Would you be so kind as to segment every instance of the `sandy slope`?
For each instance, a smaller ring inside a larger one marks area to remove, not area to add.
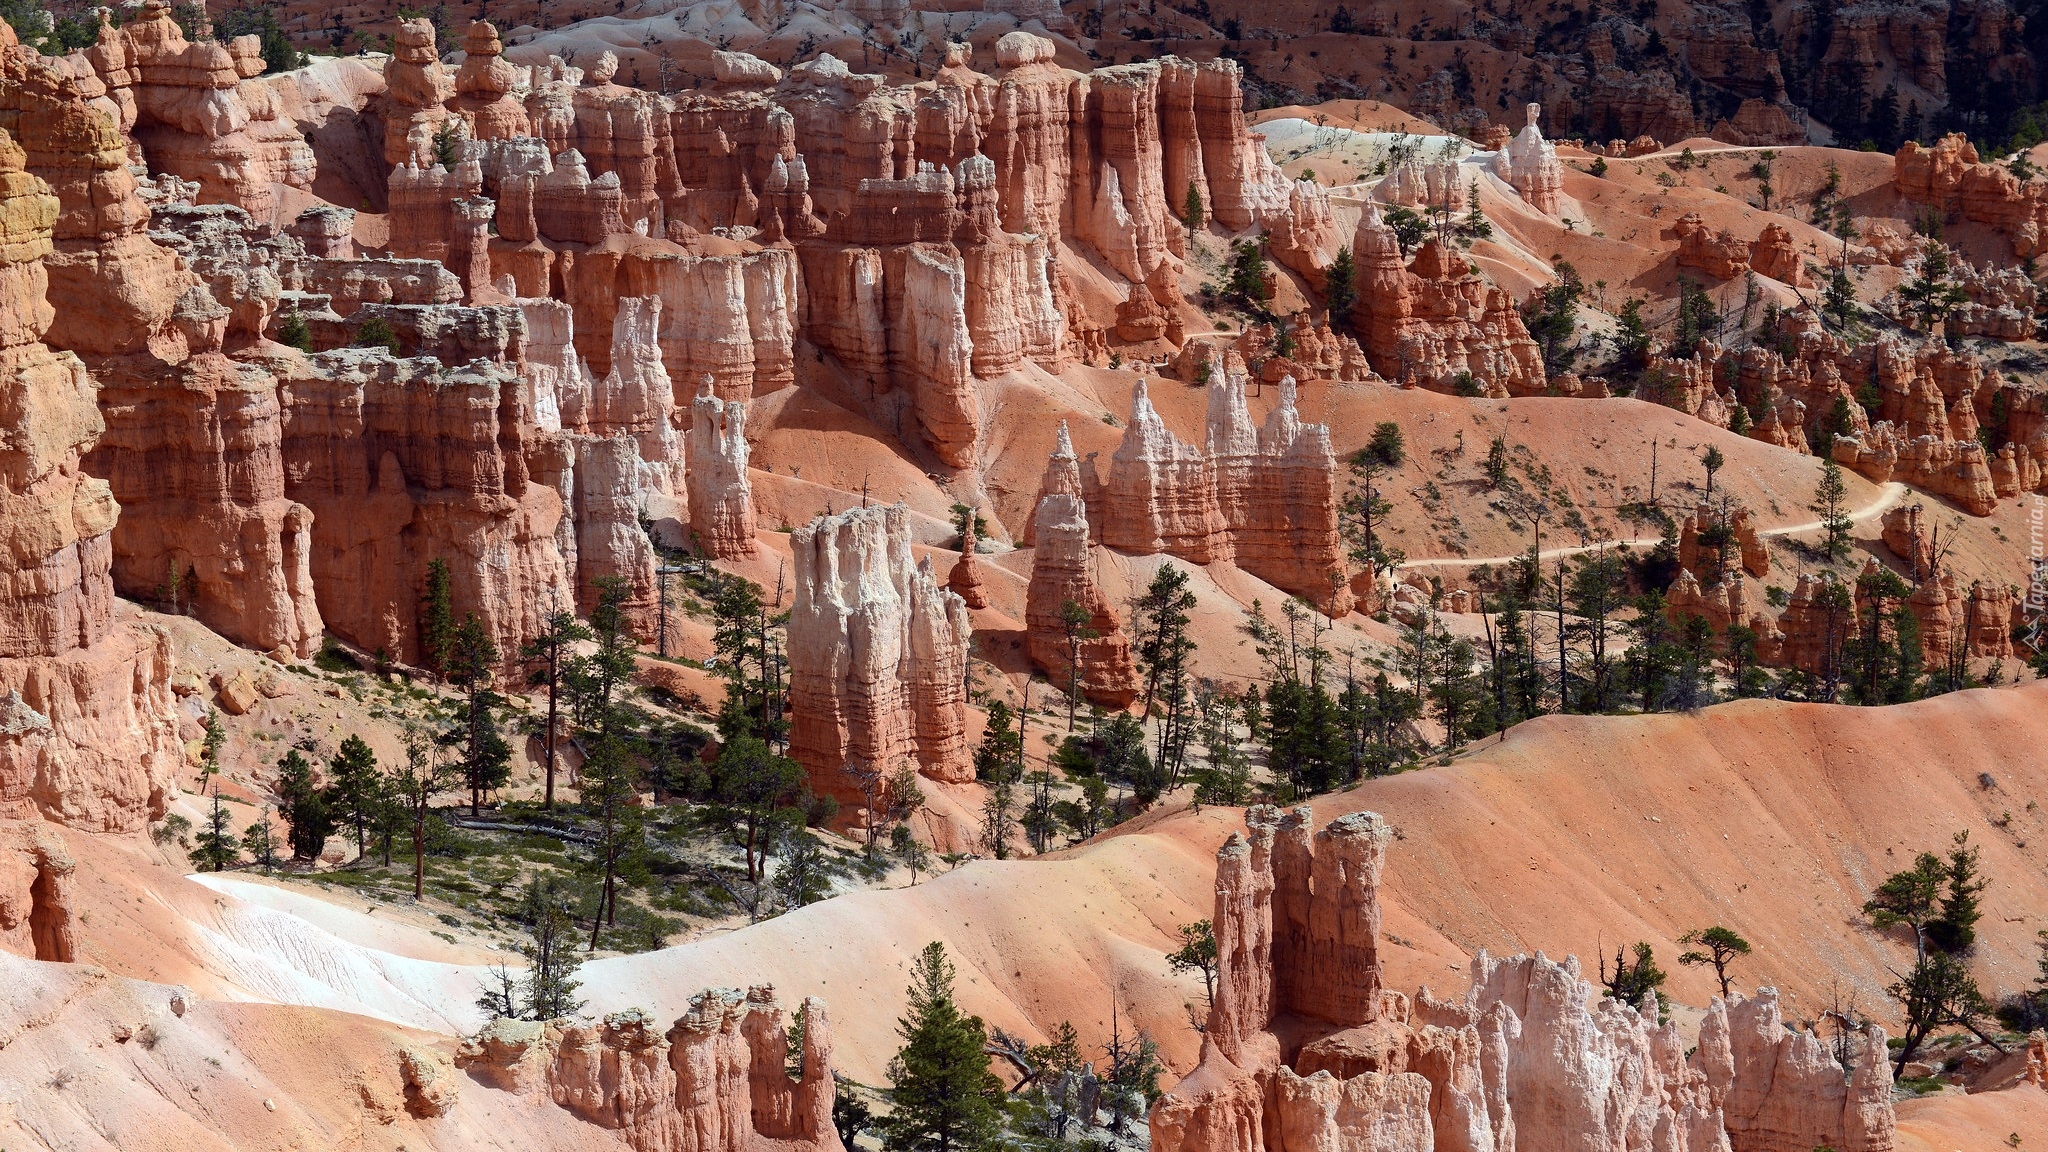
[[[1880,990],[1904,949],[1860,927],[1855,907],[1878,878],[1963,828],[1982,846],[1991,883],[1978,976],[1988,990],[2009,991],[2032,979],[2033,937],[2048,908],[2044,815],[2027,804],[2048,792],[2048,686],[1973,692],[1884,711],[1757,702],[1723,705],[1694,716],[1541,719],[1447,767],[1409,773],[1317,801],[1319,819],[1366,807],[1384,813],[1399,830],[1386,881],[1390,984],[1457,988],[1470,950],[1579,952],[1645,938],[1666,958],[1679,999],[1704,1003],[1708,980],[1669,963],[1678,934],[1715,921],[1739,929],[1758,949],[1740,971],[1743,983],[1774,982],[1811,1007],[1839,977],[1867,1009],[1884,1012]],[[844,1071],[875,1080],[891,1051],[907,958],[928,940],[943,939],[962,963],[964,1001],[995,1024],[1029,1034],[1068,1018],[1092,1041],[1106,1031],[1111,989],[1121,986],[1129,1010],[1160,1036],[1175,1067],[1186,1068],[1197,1053],[1180,1004],[1200,988],[1168,977],[1162,959],[1173,926],[1208,915],[1212,851],[1239,819],[1234,809],[1149,816],[1096,843],[1035,861],[978,861],[908,890],[858,892],[752,927],[664,951],[595,962],[584,973],[592,1011],[638,1006],[672,1019],[699,987],[771,981],[787,995],[825,995],[841,1038]],[[226,928],[253,907],[88,844],[81,856],[89,892],[115,880],[153,895],[157,908],[145,916],[99,906],[85,930],[92,958],[118,972],[193,984],[204,996],[336,1005],[404,1020],[391,1004],[450,1020],[465,1015],[476,972],[347,945],[345,958],[307,962],[304,941],[316,932],[331,952],[341,938],[307,924],[299,935]],[[365,965],[394,991],[372,1004]],[[242,953],[212,942],[230,934]],[[263,967],[249,957],[268,942]]]

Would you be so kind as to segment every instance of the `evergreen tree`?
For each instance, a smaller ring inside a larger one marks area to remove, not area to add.
[[[1189,573],[1174,564],[1162,564],[1146,589],[1134,602],[1133,627],[1137,642],[1132,653],[1144,679],[1142,716],[1158,718],[1158,729],[1154,758],[1169,790],[1178,785],[1183,754],[1191,734],[1188,663],[1196,646],[1188,630],[1196,598],[1189,588]]]
[[[760,882],[776,829],[785,824],[801,823],[801,810],[791,808],[804,779],[801,768],[791,759],[772,753],[761,738],[743,734],[724,744],[712,768],[713,786],[709,817],[724,827],[743,847],[749,882]]]
[[[997,700],[990,703],[983,737],[975,752],[973,760],[976,780],[988,784],[1012,781],[1021,776],[1023,753],[1022,736],[1013,720],[1014,713],[1007,703]]]
[[[1057,834],[1060,824],[1057,805],[1053,790],[1059,782],[1051,772],[1041,769],[1026,774],[1023,781],[1026,790],[1023,810],[1019,822],[1029,843],[1035,853],[1042,854],[1051,850],[1053,837]]]
[[[788,730],[783,714],[781,661],[770,629],[785,617],[770,615],[758,587],[742,578],[727,575],[716,584],[711,601],[716,672],[726,683],[726,697],[718,718],[719,735],[726,740],[745,733],[756,736],[780,748]],[[630,660],[626,661],[624,672],[630,674]]]
[[[490,689],[492,674],[499,661],[499,653],[481,621],[471,612],[452,634],[444,653],[444,677],[464,692],[463,725],[458,736],[463,748],[463,768],[473,816],[478,814],[485,795],[503,786],[510,778],[511,747],[498,730],[494,714],[500,698]]]
[[[1207,753],[1207,763],[1195,772],[1195,804],[1238,806],[1248,803],[1252,795],[1250,761],[1240,745],[1234,730],[1239,710],[1237,700],[1205,683],[1198,699],[1198,713],[1201,718],[1198,738]]]
[[[1228,269],[1224,295],[1235,304],[1257,313],[1263,313],[1271,298],[1272,290],[1267,283],[1268,270],[1260,241],[1254,238],[1236,241],[1232,245],[1232,258]]]
[[[1886,989],[1891,997],[1899,1002],[1906,1024],[1898,1047],[1892,1054],[1895,1076],[1903,1074],[1904,1069],[1935,1029],[1953,1025],[1965,1027],[1987,1040],[1980,1023],[1990,1008],[1961,959],[1940,951],[1921,955],[1907,974]]]
[[[1921,331],[1931,332],[1935,324],[1945,320],[1958,307],[1968,302],[1967,291],[1952,279],[1951,261],[1947,248],[1937,240],[1930,238],[1923,244],[1920,263],[1914,277],[1897,289],[1900,300],[1919,318]]]
[[[1603,550],[1583,556],[1573,572],[1568,587],[1568,602],[1577,621],[1574,630],[1577,638],[1583,641],[1585,653],[1585,692],[1577,702],[1579,710],[1597,713],[1607,711],[1612,704],[1613,674],[1609,645],[1612,632],[1611,619],[1625,604],[1626,573],[1620,557]],[[1572,708],[1560,703],[1568,712]]]
[[[635,645],[629,631],[625,605],[632,588],[620,577],[602,577],[596,582],[599,590],[598,602],[589,615],[589,631],[596,645],[590,652],[572,658],[566,679],[576,721],[584,728],[598,733],[623,735],[629,721],[618,704],[619,693],[631,678]]]
[[[1181,940],[1181,947],[1166,956],[1170,970],[1175,973],[1199,971],[1204,981],[1206,1006],[1213,1011],[1219,948],[1209,920],[1201,920],[1190,924],[1179,925],[1177,932]]]
[[[1199,189],[1194,182],[1190,181],[1183,202],[1181,213],[1181,221],[1190,232],[1197,231],[1203,227],[1206,219],[1205,205]]]
[[[1848,555],[1853,522],[1846,509],[1847,488],[1841,467],[1831,458],[1823,458],[1821,476],[1816,488],[1814,501],[1808,508],[1820,516],[1825,535],[1823,550],[1828,559],[1841,560]]]
[[[338,824],[353,828],[360,858],[367,855],[369,829],[382,802],[382,779],[374,752],[359,735],[349,734],[329,764],[328,800],[330,811]]]
[[[1926,925],[1929,942],[1943,951],[1956,955],[1965,955],[1973,949],[1976,941],[1976,925],[1981,918],[1980,896],[1988,884],[1982,877],[1978,849],[1970,844],[1967,830],[1955,834],[1946,863],[1945,885],[1936,909],[1936,916]]]
[[[1641,1004],[1646,994],[1658,993],[1661,997],[1661,988],[1668,975],[1656,965],[1651,944],[1639,942],[1632,947],[1634,963],[1630,964],[1622,947],[1617,945],[1613,974],[1609,974],[1604,956],[1601,958],[1600,979],[1608,994],[1615,999],[1632,1006]]]
[[[591,638],[591,632],[576,621],[573,613],[559,609],[549,613],[545,628],[522,647],[520,659],[530,667],[528,683],[532,687],[544,687],[546,692],[546,711],[543,734],[544,756],[544,807],[553,811],[557,757],[557,743],[560,737],[558,707],[564,674],[574,657],[573,645]]]
[[[1753,949],[1749,942],[1731,929],[1717,925],[1704,929],[1695,930],[1679,937],[1679,943],[1695,946],[1679,956],[1678,961],[1683,966],[1712,966],[1719,984],[1723,1001],[1729,1000],[1731,993],[1731,980],[1727,970],[1736,958],[1750,954]]]
[[[1697,281],[1682,275],[1678,278],[1679,298],[1675,336],[1671,351],[1674,356],[1689,357],[1700,340],[1718,332],[1721,320],[1718,308],[1713,299]]]
[[[1493,231],[1481,208],[1476,180],[1468,186],[1465,215],[1455,229],[1461,241],[1468,248],[1472,242],[1491,238]]]
[[[403,767],[394,766],[386,785],[394,802],[407,816],[410,829],[413,863],[413,895],[416,900],[424,896],[424,864],[432,802],[435,797],[459,785],[462,777],[457,766],[445,763],[439,755],[437,742],[417,726],[408,726],[405,733],[406,756]]]
[[[288,750],[278,763],[279,774],[276,791],[282,802],[278,811],[287,826],[287,841],[294,859],[311,862],[318,859],[335,827],[335,821],[328,803],[328,794],[315,785],[310,764],[297,748]]]
[[[603,926],[616,926],[620,872],[644,845],[644,827],[631,760],[623,737],[617,733],[599,732],[592,738],[581,776],[581,804],[593,819],[595,835],[590,844],[588,866],[601,877],[589,949],[595,951]]]
[[[312,352],[312,341],[309,327],[303,314],[295,308],[284,313],[279,321],[277,333],[277,342],[304,352]]]
[[[1944,888],[1948,882],[1948,869],[1941,857],[1924,852],[1917,857],[1913,867],[1893,874],[1883,881],[1862,907],[1874,926],[1881,930],[1900,925],[1908,926],[1914,934],[1916,959],[1926,958],[1930,924],[1936,919]]]
[[[452,581],[448,567],[444,560],[436,558],[429,562],[419,622],[420,656],[422,663],[438,674],[445,675],[444,663],[448,648],[455,634],[456,625],[452,599]]]
[[[581,983],[574,978],[580,965],[570,934],[574,921],[568,898],[552,876],[530,876],[520,911],[529,935],[518,949],[530,964],[519,989],[523,1018],[544,1021],[572,1016],[580,1010],[583,1002],[574,996]]]
[[[240,863],[239,847],[231,829],[231,814],[222,807],[217,781],[212,788],[210,809],[205,823],[196,835],[194,845],[189,854],[192,863],[202,871],[221,872],[229,866]]]
[[[255,864],[268,873],[278,862],[277,845],[271,821],[274,809],[266,803],[261,808],[258,815],[245,830],[241,838],[241,848],[250,854]]]
[[[1057,612],[1057,620],[1061,628],[1066,648],[1066,693],[1068,704],[1067,731],[1074,732],[1083,676],[1081,651],[1084,642],[1096,637],[1097,633],[1091,626],[1092,617],[1087,607],[1072,599],[1062,600]]]
[[[913,964],[908,1013],[899,1020],[898,1033],[905,1043],[890,1064],[892,1113],[880,1122],[884,1146],[894,1152],[984,1152],[998,1146],[1002,1130],[1002,1083],[990,1071],[984,1049],[987,1037],[981,1019],[963,1014],[953,1000],[954,968],[940,942],[932,942]]]
[[[1325,302],[1331,327],[1340,332],[1348,330],[1350,325],[1350,315],[1357,302],[1356,268],[1353,256],[1348,246],[1340,246],[1329,268],[1325,270]]]
[[[1007,776],[988,786],[982,807],[982,821],[979,837],[979,851],[998,860],[1009,859],[1010,845],[1016,830],[1016,807],[1014,785]]]
[[[199,778],[203,789],[206,783],[214,779],[221,770],[220,758],[226,742],[226,733],[217,711],[210,707],[202,723]]]
[[[792,910],[825,899],[830,893],[830,878],[826,870],[826,856],[817,839],[803,826],[793,824],[784,828],[778,851],[781,861],[774,884],[785,908]]]

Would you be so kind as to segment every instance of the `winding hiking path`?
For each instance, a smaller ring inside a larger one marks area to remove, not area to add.
[[[1849,515],[1852,524],[1865,522],[1897,506],[1910,491],[1904,483],[1894,481],[1885,484],[1878,499],[1866,507],[1852,511]],[[1505,556],[1470,558],[1407,559],[1401,568],[1468,567],[1509,563],[1526,557],[1526,552]],[[1539,560],[1558,559],[1622,545],[1656,545],[1661,538],[1649,537],[1614,540],[1541,550]],[[1795,534],[1819,529],[1824,526],[1820,520],[1766,529],[1758,534],[1766,538]]]

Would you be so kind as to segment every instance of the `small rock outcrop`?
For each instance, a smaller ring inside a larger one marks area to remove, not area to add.
[[[747,990],[711,989],[693,996],[689,1011],[664,1032],[637,1009],[613,1013],[597,1021],[497,1021],[461,1047],[455,1062],[477,1081],[497,1090],[541,1098],[600,1128],[613,1131],[636,1152],[739,1152],[770,1147],[799,1152],[845,1152],[831,1117],[834,1089],[831,1063],[833,1039],[824,1001],[808,997],[797,1014],[800,1073],[788,1073],[790,1037],[772,987],[764,985]]]
[[[1540,128],[1541,104],[1531,103],[1526,107],[1527,117],[1525,127],[1496,152],[1495,173],[1511,184],[1528,204],[1547,215],[1555,216],[1559,213],[1562,202],[1563,167],[1556,157],[1555,148],[1544,138]]]
[[[935,780],[957,782],[973,779],[967,738],[965,676],[971,626],[963,599],[937,584],[928,558],[913,560],[908,508],[900,505],[857,508],[818,518],[792,534],[794,597],[788,629],[792,756],[807,769],[814,790],[850,804],[864,795],[854,772],[890,772],[907,761]]]
[[[1541,353],[1509,294],[1479,276],[1461,252],[1433,240],[1420,245],[1412,261],[1404,260],[1398,238],[1369,200],[1351,245],[1357,271],[1358,299],[1352,311],[1353,325],[1374,371],[1393,382],[1450,393],[1475,384],[1486,395],[1503,397],[1541,394],[1547,381]]]
[[[748,559],[757,553],[752,495],[747,476],[749,449],[745,436],[746,404],[719,400],[712,382],[707,376],[692,404],[686,476],[692,530],[705,553],[720,559]]]
[[[1130,641],[1095,576],[1095,561],[1078,460],[1063,421],[1042,480],[1033,526],[1034,549],[1026,605],[1027,648],[1032,660],[1061,687],[1077,680],[1082,696],[1106,707],[1127,707],[1138,695],[1138,676],[1131,654]],[[1082,637],[1071,642],[1062,614],[1068,604],[1078,605],[1086,620]]]
[[[974,516],[971,511],[962,530],[960,557],[948,574],[947,588],[961,597],[964,604],[971,609],[982,609],[988,606],[986,592],[982,582],[977,554],[977,539],[973,522]]]

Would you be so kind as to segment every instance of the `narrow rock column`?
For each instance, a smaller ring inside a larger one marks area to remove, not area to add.
[[[466,302],[476,304],[478,291],[491,288],[491,264],[489,248],[489,225],[495,214],[496,205],[492,200],[481,197],[463,197],[455,200],[451,206],[453,221],[450,240],[448,265],[463,281]]]

